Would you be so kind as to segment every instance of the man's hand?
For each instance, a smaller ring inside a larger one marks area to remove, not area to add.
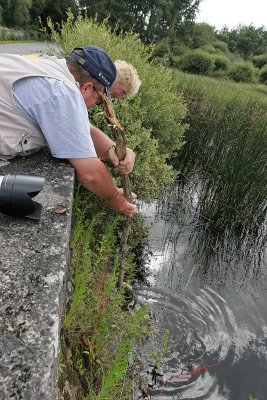
[[[114,210],[131,217],[136,213],[137,209],[136,205],[132,204],[128,202],[124,195],[123,189],[119,188],[118,188],[117,192],[113,198],[109,200],[107,200],[108,205]],[[132,194],[133,199],[135,199],[137,194],[133,193]]]
[[[124,159],[120,162],[116,154],[115,148],[115,143],[102,131],[98,128],[91,124],[90,127],[90,133],[93,140],[96,151],[99,158],[104,159],[110,159],[113,164],[119,173],[125,174],[129,174],[133,169],[135,161],[135,156],[134,152],[130,149],[126,147],[126,155]]]
[[[111,208],[117,211],[126,215],[133,216],[136,211],[136,206],[127,201],[124,195],[123,190],[118,188],[115,184],[109,170],[108,169],[103,162],[102,162],[97,158],[84,158],[82,159],[69,159],[70,163],[74,166],[78,180],[89,190],[105,200]],[[133,192],[133,198],[136,198],[136,196]]]
[[[121,161],[119,161],[119,160],[116,153],[115,146],[111,146],[108,151],[108,155],[109,155],[111,161],[116,168],[115,168],[118,173],[124,174],[126,175],[132,172],[134,166],[135,160],[135,154],[130,148],[126,148],[126,153],[125,158]]]

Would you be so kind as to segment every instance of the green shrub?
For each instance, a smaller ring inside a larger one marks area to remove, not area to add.
[[[262,68],[263,66],[267,64],[267,54],[263,54],[261,55],[257,55],[253,57],[252,58],[252,62],[254,66],[258,68]]]
[[[262,83],[267,84],[267,65],[261,69],[259,75],[259,81]]]
[[[166,56],[168,56],[170,52],[170,48],[169,43],[167,40],[162,40],[157,43],[156,44],[153,49],[151,57],[154,58],[158,57],[159,58]]]
[[[214,71],[227,71],[229,68],[230,64],[230,60],[226,57],[223,55],[215,55],[213,56],[214,66]]]
[[[230,69],[228,74],[229,78],[237,82],[252,82],[255,80],[256,70],[251,63],[247,62],[236,62]]]
[[[181,45],[178,45],[174,46],[176,45],[171,46],[171,52],[172,56],[182,56],[186,54],[188,52],[192,50],[187,46],[183,44],[179,44]]]
[[[169,58],[169,66],[175,68],[179,68],[180,66],[181,61],[181,57],[172,55]]]
[[[196,74],[203,74],[207,75],[212,71],[214,66],[214,62],[211,56],[203,51],[199,50],[194,50],[185,55],[181,59],[180,69],[185,72]]]
[[[201,46],[201,50],[205,51],[206,53],[213,54],[221,54],[221,50],[219,49],[217,49],[211,45],[206,45],[202,47]]]
[[[139,73],[142,83],[139,93],[133,98],[128,98],[118,101],[114,101],[116,114],[121,124],[125,129],[128,140],[128,145],[137,153],[137,161],[131,177],[132,187],[140,199],[147,199],[158,194],[163,185],[170,181],[174,176],[174,171],[167,161],[183,144],[183,135],[185,128],[183,121],[186,111],[183,99],[175,91],[171,71],[158,63],[150,63],[152,49],[143,45],[138,36],[132,33],[126,34],[117,34],[111,31],[106,21],[100,24],[90,19],[79,16],[76,20],[70,12],[67,19],[60,27],[55,27],[50,19],[49,25],[52,39],[61,50],[63,55],[70,53],[73,48],[93,44],[101,47],[107,51],[113,60],[121,59],[131,63]],[[90,119],[109,135],[110,131],[102,114],[102,107],[97,105],[90,113]]]
[[[229,52],[228,46],[226,42],[220,41],[219,40],[214,42],[213,41],[212,45],[215,49],[219,49],[222,53],[226,54],[230,53]]]

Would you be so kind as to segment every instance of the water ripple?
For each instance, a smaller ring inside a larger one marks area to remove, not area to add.
[[[157,399],[167,400],[179,398],[185,399],[210,400],[248,400],[249,393],[263,400],[267,397],[267,303],[266,279],[250,279],[250,275],[242,271],[242,265],[231,264],[228,269],[231,273],[221,272],[214,263],[213,274],[207,273],[206,279],[202,280],[203,264],[194,262],[187,235],[183,235],[171,245],[162,237],[167,231],[160,220],[160,229],[155,225],[152,231],[152,247],[155,251],[149,263],[151,273],[150,286],[142,286],[136,291],[141,302],[149,303],[156,330],[151,342],[144,347],[144,358],[147,362],[148,376],[151,381],[151,358],[149,354],[161,351],[161,342],[165,331],[169,331],[169,342],[162,355],[159,369],[165,380],[164,386],[159,382],[154,382],[151,397]],[[234,280],[232,270],[239,269],[239,278]]]

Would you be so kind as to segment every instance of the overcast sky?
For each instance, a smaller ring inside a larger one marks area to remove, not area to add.
[[[257,28],[263,26],[267,29],[267,0],[252,0],[254,1],[246,0],[202,0],[199,7],[199,12],[196,19],[196,22],[205,22],[213,26],[218,29],[221,29],[225,24],[229,29],[236,27],[240,24],[245,25],[253,24]]]

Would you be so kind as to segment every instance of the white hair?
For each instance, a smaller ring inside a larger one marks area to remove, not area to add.
[[[116,80],[119,84],[128,86],[127,96],[131,97],[137,94],[141,84],[141,80],[140,80],[136,69],[130,64],[122,60],[116,60],[114,63],[116,67],[117,73]]]

